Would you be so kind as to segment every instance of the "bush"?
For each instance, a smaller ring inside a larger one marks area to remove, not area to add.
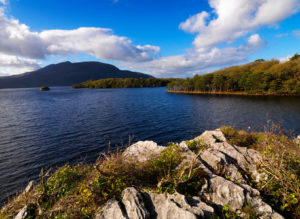
[[[198,154],[198,152],[207,148],[207,146],[203,141],[199,140],[193,140],[189,141],[186,141],[186,143],[189,149],[195,153],[196,154]]]

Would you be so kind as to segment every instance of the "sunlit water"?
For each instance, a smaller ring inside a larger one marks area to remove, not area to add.
[[[296,133],[300,133],[300,98],[292,97],[251,97],[229,96],[205,96],[172,94],[166,93],[164,88],[120,89],[112,89],[92,90],[88,89],[76,90],[66,87],[57,87],[48,92],[41,92],[38,88],[24,89],[0,89],[0,203],[5,202],[8,197],[26,186],[29,180],[38,178],[41,168],[57,167],[67,163],[75,163],[81,161],[91,162],[95,160],[100,152],[107,150],[107,146],[110,142],[111,148],[127,144],[129,136],[134,136],[134,141],[143,140],[152,140],[162,144],[166,144],[171,141],[176,142],[193,138],[201,134],[204,130],[217,128],[223,125],[230,125],[237,128],[246,129],[250,126],[254,130],[262,130],[268,119],[281,122],[284,128],[294,129]]]

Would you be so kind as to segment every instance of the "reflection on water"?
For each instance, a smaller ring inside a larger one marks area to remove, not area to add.
[[[113,145],[126,143],[129,136],[134,136],[136,140],[152,140],[162,144],[172,141],[178,142],[187,139],[194,138],[206,129],[212,129],[225,125],[230,125],[237,128],[245,129],[249,126],[255,130],[262,130],[268,118],[274,121],[281,121],[284,127],[288,129],[293,129],[300,134],[300,98],[294,97],[253,97],[231,96],[205,96],[170,94],[166,93],[164,88],[81,90],[76,90],[66,87],[57,87],[48,92],[40,92],[38,88],[24,89],[0,89],[0,203],[5,201],[7,197],[26,185],[29,180],[36,179],[41,168],[63,165],[67,162],[73,163],[84,160],[88,162],[95,160],[99,153],[107,148],[109,142]]]

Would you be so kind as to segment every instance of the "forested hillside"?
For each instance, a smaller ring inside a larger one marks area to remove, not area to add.
[[[78,84],[73,85],[72,87],[75,88],[133,88],[154,87],[164,87],[174,79],[166,79],[146,78],[148,79],[140,78],[139,79],[133,78],[124,78],[126,79],[118,78],[109,78],[107,79],[95,80],[91,80]]]
[[[281,63],[277,60],[266,61],[262,59],[257,60],[254,62],[240,66],[235,66],[220,70],[213,73],[202,75],[197,75],[192,78],[180,79],[170,82],[167,87],[171,91],[182,91],[184,92],[195,91],[211,93],[222,92],[242,92],[246,94],[267,94],[290,95],[300,95],[300,55],[296,54],[287,62]]]

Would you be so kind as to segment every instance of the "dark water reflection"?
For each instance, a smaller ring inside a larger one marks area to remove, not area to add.
[[[95,160],[99,153],[107,148],[110,140],[112,145],[127,143],[129,135],[134,136],[136,140],[152,140],[162,144],[172,141],[177,142],[197,136],[207,129],[212,129],[225,125],[230,125],[237,128],[245,129],[249,126],[255,130],[262,130],[268,119],[281,122],[284,128],[294,129],[296,133],[300,133],[300,98],[292,97],[251,97],[229,96],[204,96],[169,94],[162,88],[128,89],[82,90],[76,90],[66,87],[57,87],[48,92],[40,92],[38,88],[26,89],[10,89],[0,90],[0,204],[5,201],[7,197],[26,185],[29,180],[36,179],[41,168],[63,165],[67,162],[73,163],[84,160],[89,162]]]

